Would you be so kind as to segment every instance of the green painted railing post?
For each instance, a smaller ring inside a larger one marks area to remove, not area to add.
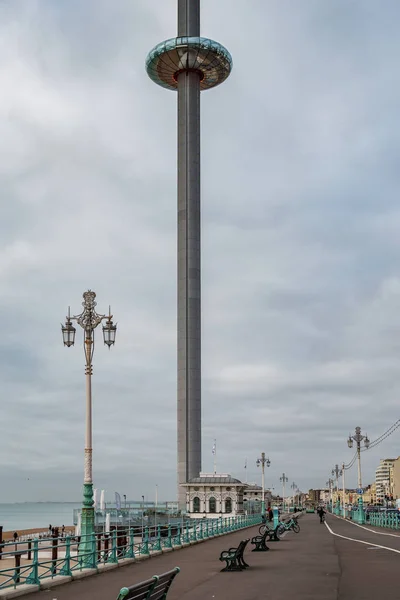
[[[91,540],[91,555],[90,560],[92,569],[93,568],[97,568],[97,551],[96,536],[94,532],[90,534]]]
[[[206,528],[205,537],[208,538],[209,536],[209,521],[207,518],[206,523]]]
[[[157,551],[161,551],[162,547],[161,546],[161,534],[160,525],[158,525],[157,528],[157,541],[154,549]]]
[[[117,557],[117,541],[116,530],[111,531],[111,552],[109,552],[107,562],[110,563],[116,563],[118,562]]]
[[[141,542],[141,549],[140,553],[143,555],[148,555],[149,553],[149,534],[148,527],[146,527],[144,532],[144,536]]]
[[[72,575],[71,568],[71,539],[69,535],[67,535],[65,542],[65,556],[64,563],[60,571],[60,575],[66,576],[70,576]]]
[[[203,520],[200,520],[199,523],[198,540],[200,540],[204,539],[203,532]]]
[[[184,543],[189,543],[190,541],[189,534],[188,523],[186,523],[185,530]]]
[[[181,546],[182,544],[181,526],[181,525],[179,522],[177,529],[177,533],[174,542],[175,545]]]
[[[34,539],[33,544],[33,556],[31,572],[27,578],[26,582],[29,584],[33,584],[37,585],[40,583],[39,578],[39,572],[38,543],[38,539]]]
[[[132,528],[130,528],[128,529],[129,541],[129,546],[126,554],[126,558],[133,558],[135,557],[134,546],[134,532]]]

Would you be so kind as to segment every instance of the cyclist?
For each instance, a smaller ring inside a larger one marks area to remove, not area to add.
[[[319,515],[320,519],[320,523],[323,523],[326,512],[323,507],[324,506],[319,506],[317,510],[317,514]]]

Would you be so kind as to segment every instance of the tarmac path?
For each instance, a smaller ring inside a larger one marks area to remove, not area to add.
[[[378,600],[382,595],[394,598],[400,597],[400,534],[383,532],[367,526],[363,528],[328,514],[326,525],[321,525],[317,516],[308,514],[299,519],[301,530],[299,535],[289,531],[279,543],[269,543],[270,551],[261,553],[246,551],[245,559],[251,568],[241,572],[221,572],[222,564],[218,559],[221,551],[237,545],[239,541],[257,534],[258,527],[244,530],[134,564],[48,590],[33,594],[32,600],[115,600],[121,587],[133,584],[177,566],[182,570],[175,579],[167,600]]]

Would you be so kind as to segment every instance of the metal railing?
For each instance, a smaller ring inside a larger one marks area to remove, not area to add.
[[[377,512],[373,511],[369,511],[366,522],[373,526],[392,529],[399,529],[400,514],[393,512],[385,512],[381,511]]]
[[[61,576],[72,576],[74,572],[89,569],[97,570],[100,565],[110,563],[118,563],[126,559],[134,559],[139,556],[148,556],[152,553],[179,547],[186,544],[211,538],[261,523],[261,515],[253,515],[208,519],[191,520],[191,523],[164,526],[160,525],[150,528],[135,527],[115,529],[108,533],[93,533],[89,538],[70,536],[63,538],[54,537],[43,539],[36,538],[27,542],[5,542],[0,548],[0,566],[5,567],[0,569],[0,589],[20,586],[24,584],[34,584],[40,586],[41,580]]]

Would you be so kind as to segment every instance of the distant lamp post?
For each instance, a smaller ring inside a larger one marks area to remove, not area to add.
[[[262,470],[262,495],[261,514],[265,516],[265,465],[269,468],[271,463],[270,459],[265,457],[265,452],[261,452],[261,458],[257,458],[256,463],[257,467],[261,466]]]
[[[332,513],[333,511],[333,484],[334,482],[330,477],[326,483],[326,484],[329,488],[329,493],[330,501],[329,499],[330,509]]]
[[[364,445],[367,450],[370,444],[370,440],[369,440],[367,435],[361,435],[361,427],[356,427],[354,435],[349,434],[349,437],[347,441],[349,449],[353,447],[353,441],[355,441],[357,446],[358,471],[358,488],[362,490],[361,462],[361,442],[364,441]]]
[[[284,472],[280,478],[281,483],[282,481],[283,495],[283,499],[282,503],[283,507],[283,512],[285,508],[285,486],[288,481],[288,479],[285,473]]]
[[[111,310],[108,315],[98,314],[95,309],[97,304],[95,300],[96,296],[95,292],[89,290],[83,293],[83,310],[79,315],[71,316],[69,307],[65,324],[62,328],[63,344],[68,347],[74,346],[76,329],[71,322],[76,321],[84,330],[84,350],[86,362],[85,370],[86,380],[86,422],[84,468],[84,482],[81,533],[81,541],[78,552],[89,561],[92,551],[95,515],[94,513],[93,498],[92,455],[92,396],[91,379],[93,371],[93,366],[92,362],[94,350],[94,331],[98,325],[104,321],[103,332],[104,344],[110,348],[115,342],[117,326],[113,324]]]
[[[295,492],[297,488],[297,484],[294,482],[292,482],[291,486],[290,486],[293,491],[292,501],[293,505],[294,508],[295,500],[295,493],[297,492]]]

